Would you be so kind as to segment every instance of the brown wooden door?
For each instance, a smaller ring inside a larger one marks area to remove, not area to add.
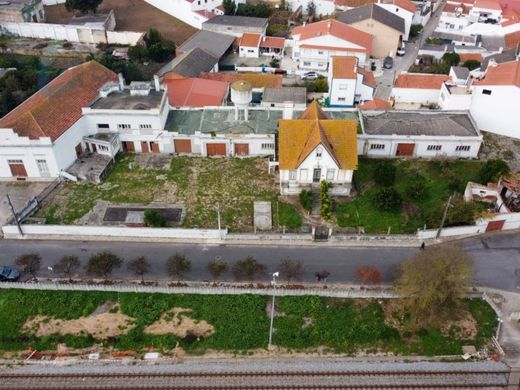
[[[126,151],[129,152],[135,152],[135,147],[134,142],[130,141],[126,141],[122,143],[125,144],[126,144]]]
[[[141,142],[141,149],[142,153],[149,153],[149,151],[148,142]]]
[[[174,148],[176,153],[191,153],[192,151],[191,144],[191,140],[187,139],[187,140],[176,139],[175,141],[174,139]]]
[[[152,153],[160,153],[159,146],[159,144],[155,142],[151,142],[151,147]]]
[[[486,227],[486,232],[495,231],[501,231],[504,225],[505,221],[506,220],[499,220],[497,221],[492,221],[488,222],[487,229]]]
[[[400,143],[397,145],[396,156],[413,156],[415,144],[411,143]]]
[[[11,173],[13,177],[28,177],[25,167],[22,160],[13,160],[10,162],[8,162]]]
[[[234,145],[235,151],[235,155],[240,156],[248,156],[249,154],[249,144],[236,144]]]
[[[226,144],[222,143],[210,143],[212,144],[207,144],[207,155],[210,156],[225,156],[226,154]]]

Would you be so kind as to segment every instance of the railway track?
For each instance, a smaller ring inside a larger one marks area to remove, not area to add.
[[[499,367],[495,370],[408,370],[371,370],[299,370],[213,371],[174,372],[170,371],[147,372],[145,367],[134,367],[135,371],[117,372],[49,372],[34,373],[10,371],[0,372],[0,389],[16,390],[20,389],[29,390],[125,390],[129,389],[152,390],[178,389],[187,390],[214,389],[276,389],[280,390],[293,389],[381,389],[387,390],[396,389],[425,389],[429,390],[446,389],[482,389],[491,390],[508,389],[509,370]]]

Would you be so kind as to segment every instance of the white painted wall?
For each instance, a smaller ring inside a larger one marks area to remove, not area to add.
[[[473,92],[470,112],[480,130],[487,131],[515,138],[520,138],[520,125],[518,117],[520,104],[520,88],[515,86],[483,86],[475,85]],[[491,95],[483,94],[483,90],[487,90],[491,91]]]
[[[204,9],[204,7],[199,7],[196,0],[192,4],[184,0],[144,0],[149,4],[174,17],[198,29],[202,29],[202,23],[208,19],[203,16],[192,11],[199,9]],[[213,0],[209,0],[211,6],[208,10],[215,8]]]
[[[356,86],[357,82],[356,79],[341,79],[329,77],[329,93],[330,105],[334,106],[353,107],[354,103],[354,99],[356,92]]]
[[[409,34],[412,23],[415,14],[403,8],[399,7],[394,4],[377,3],[377,5],[398,16],[404,19],[405,25],[405,32],[403,36],[403,40],[406,41],[409,39]]]
[[[240,46],[239,55],[240,57],[251,58],[258,58],[259,56],[259,47],[252,47]]]
[[[391,95],[395,98],[396,103],[408,103],[427,104],[438,103],[439,98],[440,94],[440,89],[430,89],[408,88],[397,88],[393,87]]]
[[[468,88],[460,87],[456,88],[459,90],[465,89],[466,93],[464,94],[450,93],[445,83],[441,88],[439,99],[439,107],[444,110],[469,110],[471,104],[472,96],[472,90]]]

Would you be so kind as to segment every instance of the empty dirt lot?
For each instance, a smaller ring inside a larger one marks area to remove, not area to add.
[[[169,15],[150,5],[143,0],[104,0],[100,7],[98,8],[98,12],[106,12],[112,9],[115,11],[116,21],[116,30],[121,31],[139,31],[146,32],[152,27],[157,29],[162,33],[164,37],[173,41],[178,45],[183,42],[198,30]],[[65,8],[63,4],[62,5],[50,6],[45,7],[47,22],[52,23],[66,24],[72,16]]]

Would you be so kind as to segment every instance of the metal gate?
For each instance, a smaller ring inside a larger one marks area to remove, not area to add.
[[[314,241],[328,241],[329,235],[329,231],[328,227],[324,226],[316,226],[314,230]]]

